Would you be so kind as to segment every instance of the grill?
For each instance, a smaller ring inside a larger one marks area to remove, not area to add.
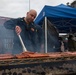
[[[19,59],[15,58],[12,59],[0,60],[0,75],[8,75],[6,74],[10,75],[10,73],[14,75],[69,75],[76,74],[76,56],[72,55],[73,56],[70,56],[66,55],[68,56],[54,57],[49,56],[51,57],[44,57],[30,58],[31,57]],[[52,54],[56,54],[58,53],[54,53]],[[52,53],[48,54],[51,55],[51,54]]]

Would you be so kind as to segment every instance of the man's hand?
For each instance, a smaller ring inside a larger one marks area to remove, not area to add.
[[[17,27],[16,25],[15,30],[18,36],[20,34],[22,30],[21,29],[18,25]]]

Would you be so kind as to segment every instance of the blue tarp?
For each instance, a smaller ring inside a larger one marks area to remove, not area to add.
[[[49,6],[45,5],[38,16],[37,17],[35,21],[37,24],[42,25],[43,21],[44,21],[44,17],[48,17],[46,18],[52,22],[50,23],[52,23],[58,28],[59,32],[63,33],[76,32],[76,8],[74,8],[67,6],[63,4],[61,4],[57,6]]]

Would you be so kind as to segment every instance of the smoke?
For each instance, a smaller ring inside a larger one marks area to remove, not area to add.
[[[47,52],[60,52],[60,48],[59,50],[60,47],[59,40],[59,33],[56,27],[48,20],[47,23]],[[44,25],[45,25],[43,21],[43,30],[45,31],[45,26]]]
[[[11,53],[12,54],[12,51],[15,52],[17,55],[18,53],[22,53],[20,51],[22,48],[20,48],[21,47],[21,43],[19,44],[18,39],[15,38],[16,40],[14,41],[14,31],[12,30],[11,29],[9,30],[9,29],[7,29],[4,27],[4,24],[7,20],[9,20],[10,18],[7,18],[7,17],[0,17],[0,54],[4,54],[4,53]],[[58,50],[57,48],[59,48],[59,44],[58,43],[59,43],[58,38],[60,37],[58,35],[59,34],[58,31],[56,29],[50,22],[50,21],[48,21],[48,40],[47,40],[48,42],[47,43],[48,44],[48,52],[57,52]],[[28,47],[27,49],[29,50],[28,48],[31,47],[29,45],[30,42],[29,42],[26,40],[26,41],[28,44],[27,44],[28,46],[27,47]],[[15,49],[13,50],[14,47],[14,42],[16,43],[16,45],[15,45]],[[44,27],[44,24],[43,27]],[[43,28],[44,31],[44,28]],[[17,37],[17,38],[19,38]],[[17,44],[18,44],[18,45]],[[25,45],[26,45],[26,44]],[[29,46],[29,47],[28,46]]]
[[[4,17],[0,17],[0,54],[11,53],[12,53],[13,45],[13,40],[14,34],[13,36],[13,31],[11,30],[6,29],[4,26],[5,21],[9,20],[11,18]]]

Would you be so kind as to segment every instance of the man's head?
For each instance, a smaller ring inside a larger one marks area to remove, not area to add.
[[[37,14],[37,12],[35,10],[31,9],[28,13],[27,11],[26,18],[27,23],[29,23],[33,22]]]

